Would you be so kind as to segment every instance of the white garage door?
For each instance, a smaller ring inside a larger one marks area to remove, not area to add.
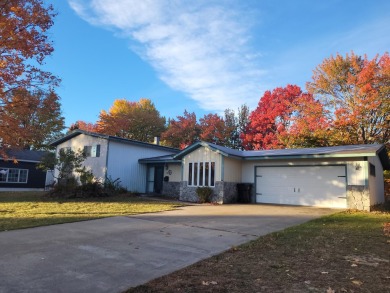
[[[261,203],[289,204],[321,207],[342,208],[347,208],[346,197],[346,170],[345,166],[284,166],[282,167],[256,167],[256,202]]]

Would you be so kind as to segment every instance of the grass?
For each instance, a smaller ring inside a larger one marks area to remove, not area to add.
[[[325,292],[329,293],[342,292],[390,292],[390,213],[382,212],[371,213],[359,212],[343,212],[311,221],[307,223],[261,237],[256,240],[230,250],[163,277],[153,280],[148,283],[128,290],[127,293],[143,292]]]
[[[0,231],[49,225],[87,220],[115,216],[124,216],[142,213],[156,212],[174,209],[179,204],[170,202],[147,200],[149,199],[125,195],[87,199],[54,199],[49,197],[43,192],[0,192]]]

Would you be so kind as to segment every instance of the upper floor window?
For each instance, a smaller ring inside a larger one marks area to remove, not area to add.
[[[60,152],[63,151],[61,152],[66,152],[71,150],[71,147],[64,147],[60,148]]]
[[[189,166],[188,173],[188,185],[191,186],[207,186],[214,187],[215,185],[215,162],[192,162],[187,166]]]
[[[86,157],[100,157],[100,145],[94,145],[90,146],[84,146],[84,153]]]
[[[26,169],[3,168],[2,168],[0,168],[0,183],[27,183],[28,175],[28,170]]]

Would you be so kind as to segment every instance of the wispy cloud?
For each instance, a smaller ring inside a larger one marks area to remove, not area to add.
[[[234,109],[245,102],[252,107],[257,104],[260,94],[260,85],[261,79],[265,72],[261,70],[258,64],[259,56],[251,46],[250,33],[250,22],[247,14],[232,0],[227,2],[216,1],[138,0],[119,0],[115,1],[97,0],[68,0],[69,4],[77,14],[91,24],[113,29],[123,37],[131,38],[132,43],[137,43],[133,48],[144,60],[152,65],[161,79],[173,89],[181,91],[197,102],[203,109],[208,110],[221,111],[229,107]]]

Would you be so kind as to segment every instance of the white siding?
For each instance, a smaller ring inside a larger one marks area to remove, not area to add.
[[[110,141],[108,150],[107,171],[107,176],[111,176],[112,181],[120,177],[121,185],[129,190],[129,191],[145,193],[146,191],[146,179],[147,165],[138,163],[138,159],[161,156],[173,153],[168,150],[161,149],[145,146],[121,143]]]
[[[100,145],[100,157],[89,157],[85,160],[83,165],[89,170],[91,170],[96,178],[103,179],[105,178],[106,168],[106,162],[107,146],[108,144],[106,139],[94,137],[87,135],[81,134],[73,138],[58,145],[56,149],[57,155],[61,148],[70,147],[74,151],[83,150],[85,146]],[[55,177],[58,177],[58,172],[59,171],[55,170]]]
[[[369,181],[370,201],[370,205],[374,205],[379,203],[383,203],[385,199],[384,196],[384,187],[383,168],[381,163],[378,157],[369,157],[367,161],[375,166],[375,176],[370,175],[369,164],[367,170]]]
[[[47,186],[51,186],[55,183],[54,170],[47,170],[46,174],[45,185],[45,189],[46,187]]]
[[[361,161],[346,162],[347,166],[347,179],[348,185],[365,186],[367,185],[367,171],[368,165],[367,161],[359,160]]]

